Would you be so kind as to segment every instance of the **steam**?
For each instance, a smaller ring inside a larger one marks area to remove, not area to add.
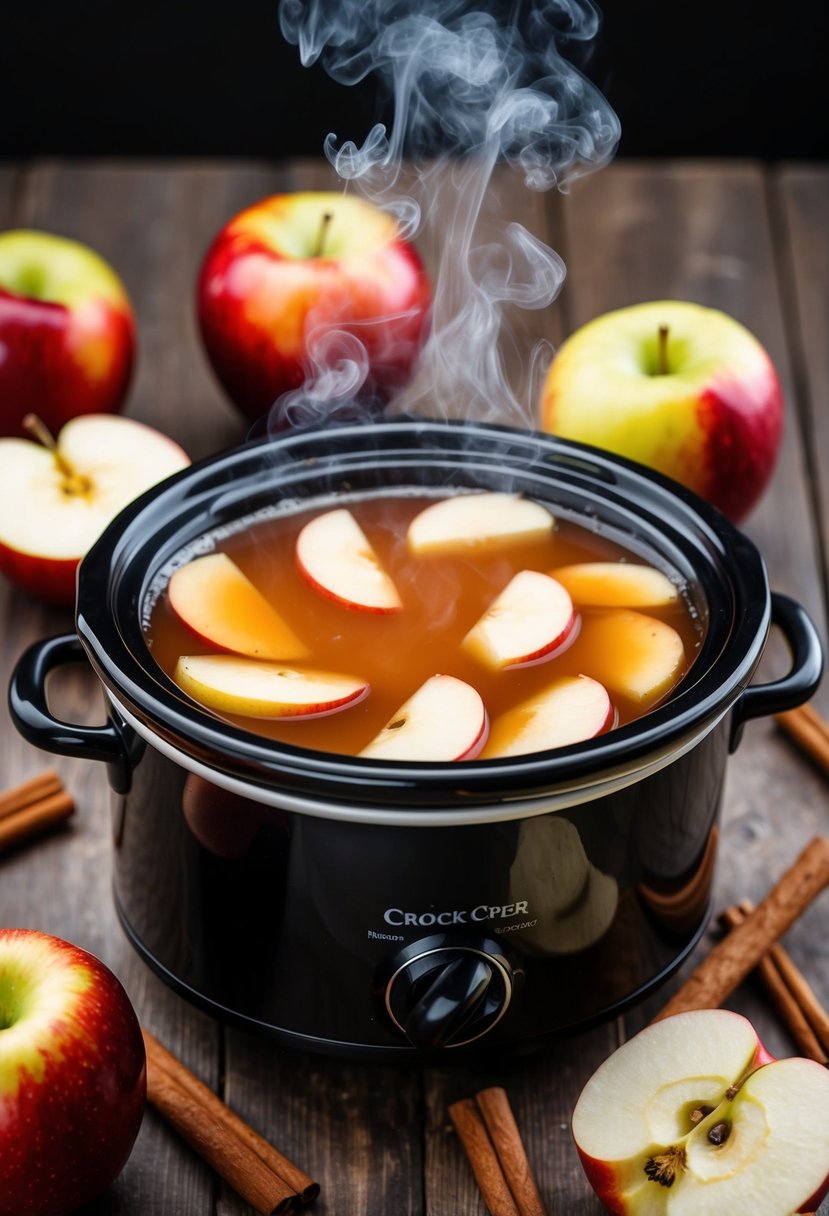
[[[361,146],[330,133],[323,148],[345,185],[394,214],[405,236],[437,250],[430,331],[416,375],[396,404],[411,413],[484,418],[490,413],[532,426],[536,404],[531,387],[519,401],[504,366],[510,351],[529,372],[530,385],[542,375],[551,351],[544,341],[525,351],[519,329],[511,323],[514,310],[545,309],[555,300],[565,278],[565,265],[556,253],[516,221],[497,222],[486,209],[495,174],[508,165],[531,191],[566,190],[574,178],[603,166],[614,154],[619,136],[619,122],[603,96],[562,53],[594,40],[601,16],[591,0],[543,0],[510,6],[497,0],[426,0],[281,0],[280,21],[284,38],[297,46],[304,66],[320,61],[335,81],[350,86],[375,72],[393,100],[391,129],[375,124]],[[323,331],[315,339],[305,397],[330,403],[345,399],[367,375],[367,360],[352,337]]]

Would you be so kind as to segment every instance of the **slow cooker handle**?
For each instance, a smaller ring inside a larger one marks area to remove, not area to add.
[[[110,782],[116,793],[124,794],[129,791],[134,747],[130,729],[126,724],[119,725],[112,721],[104,726],[88,726],[67,723],[55,717],[49,709],[46,696],[46,683],[50,672],[58,667],[85,660],[87,655],[77,635],[66,634],[40,641],[32,645],[23,653],[12,674],[8,698],[10,716],[21,735],[32,744],[44,750],[60,754],[105,762],[108,766]]]
[[[810,617],[799,603],[785,595],[773,592],[771,596],[771,623],[780,629],[792,655],[791,669],[785,677],[769,683],[747,687],[733,707],[729,749],[732,753],[739,744],[745,721],[782,712],[796,707],[807,701],[817,689],[823,672],[824,657],[820,637]]]

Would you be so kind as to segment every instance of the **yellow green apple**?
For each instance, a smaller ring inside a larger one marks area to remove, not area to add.
[[[538,405],[540,427],[544,431],[602,448],[650,467],[684,485],[721,510],[732,521],[741,522],[758,502],[773,475],[782,439],[785,403],[778,373],[766,348],[740,321],[722,311],[688,301],[662,300],[628,306],[600,315],[573,332],[559,348],[548,369]]]

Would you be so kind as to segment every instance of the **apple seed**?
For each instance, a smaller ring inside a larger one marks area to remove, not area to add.
[[[692,1111],[690,1115],[690,1122],[695,1126],[701,1122],[705,1118],[712,1113],[715,1108],[704,1104],[701,1104]]]
[[[723,1121],[710,1128],[707,1137],[709,1141],[712,1145],[719,1146],[726,1142],[731,1132],[731,1125],[728,1121]]]

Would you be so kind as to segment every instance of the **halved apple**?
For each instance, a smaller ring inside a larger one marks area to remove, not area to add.
[[[168,586],[168,601],[173,612],[199,639],[223,650],[260,659],[291,660],[307,657],[309,651],[276,610],[232,560],[224,553],[212,553],[194,559],[174,572]]]
[[[532,570],[523,570],[516,573],[464,638],[462,644],[475,658],[494,669],[530,664],[552,658],[573,636],[577,621],[570,595],[562,585],[548,575]]]
[[[368,694],[369,686],[364,680],[345,674],[289,668],[282,664],[231,655],[180,656],[174,671],[174,679],[183,690],[206,707],[221,712],[260,718],[273,718],[322,716],[354,705]]]
[[[560,677],[539,693],[500,715],[494,720],[483,758],[488,759],[527,754],[577,743],[599,735],[613,724],[615,711],[607,690],[597,680],[581,675]]]
[[[343,508],[330,511],[315,517],[301,529],[296,542],[296,558],[299,571],[315,589],[348,608],[384,614],[400,612],[402,603],[394,582],[382,566],[380,560],[358,522],[348,510]]]
[[[415,555],[435,554],[461,551],[476,547],[485,548],[542,540],[550,535],[555,525],[554,517],[543,505],[515,494],[482,491],[447,497],[427,506],[410,523],[407,534],[407,541],[410,552]]]
[[[359,754],[371,759],[448,762],[476,758],[485,742],[488,729],[488,716],[480,694],[470,685],[452,676],[439,674],[429,678],[399,709],[371,742]]]
[[[678,588],[663,572],[650,565],[621,562],[582,562],[555,568],[549,573],[567,589],[573,600],[577,605],[637,608],[666,606],[676,602],[679,595]]]
[[[642,707],[654,702],[670,690],[682,673],[686,657],[682,638],[673,627],[658,619],[631,609],[617,609],[583,621],[581,643],[610,691],[628,698]]]
[[[587,1082],[572,1113],[572,1133],[587,1176],[607,1211],[625,1216],[723,1216],[788,1216],[808,1205],[815,1211],[829,1183],[829,1075],[823,1065],[799,1057],[775,1060],[764,1048],[751,1024],[742,1015],[718,1008],[675,1014],[645,1028],[607,1058]]]

